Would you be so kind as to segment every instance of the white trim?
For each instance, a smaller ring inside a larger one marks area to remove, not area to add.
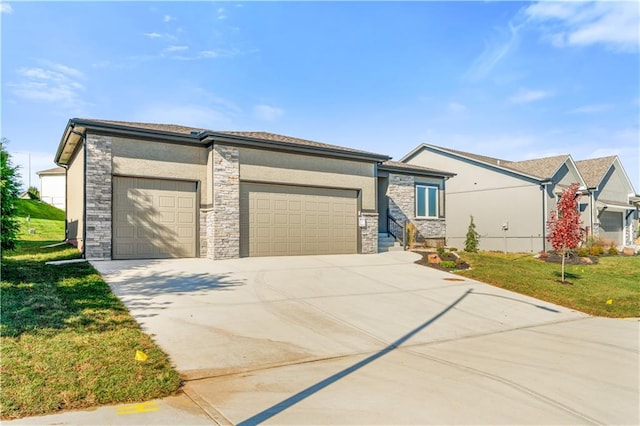
[[[415,210],[414,214],[416,219],[434,219],[439,218],[439,195],[438,191],[440,190],[437,185],[421,184],[415,184],[414,188],[415,206]],[[425,194],[425,212],[427,215],[423,216],[418,216],[418,198],[417,193],[419,187],[426,189]],[[429,198],[428,189],[433,189],[436,191],[435,196],[435,215],[433,216],[428,215],[429,208]]]

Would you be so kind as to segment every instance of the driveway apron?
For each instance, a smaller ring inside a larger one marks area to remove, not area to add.
[[[235,424],[463,424],[638,424],[638,321],[598,318],[413,263],[419,256],[408,252],[390,252],[385,254],[255,258],[216,261],[197,259],[92,262],[141,325],[169,355],[186,381],[185,391],[205,409]]]

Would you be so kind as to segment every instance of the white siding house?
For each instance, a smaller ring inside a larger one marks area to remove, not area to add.
[[[66,198],[65,194],[66,182],[66,176],[65,169],[61,167],[54,168],[37,172],[40,179],[40,196],[42,201],[64,210],[66,209]]]

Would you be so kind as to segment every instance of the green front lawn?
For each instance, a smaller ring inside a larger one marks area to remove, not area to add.
[[[16,215],[20,217],[25,217],[29,216],[33,219],[45,219],[63,221],[65,220],[65,213],[64,211],[39,200],[21,199],[15,199],[14,202],[16,209]]]
[[[121,302],[113,295],[108,286],[89,263],[77,263],[60,266],[45,266],[44,261],[78,258],[78,250],[67,245],[50,248],[41,248],[62,238],[48,241],[21,241],[17,252],[3,252],[2,266],[1,297],[0,353],[2,360],[0,402],[2,419],[8,419],[56,412],[60,410],[84,408],[105,404],[135,402],[166,396],[176,392],[180,385],[180,379],[166,356],[140,328]],[[137,349],[148,354],[147,362],[138,362],[134,358]]]
[[[480,281],[593,315],[609,317],[640,317],[640,256],[621,256],[601,257],[598,264],[590,265],[566,265],[566,281],[571,284],[560,284],[561,265],[538,260],[529,254],[505,254],[489,252],[471,253],[461,252],[460,255],[471,264],[471,269],[459,272],[458,274]]]

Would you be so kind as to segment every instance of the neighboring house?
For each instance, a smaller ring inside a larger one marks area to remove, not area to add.
[[[590,235],[601,238],[618,246],[632,245],[637,236],[638,226],[638,200],[631,182],[621,163],[620,159],[616,156],[606,157],[576,161],[578,169],[587,185],[589,202],[589,207],[587,217],[584,223],[589,225]]]
[[[451,174],[416,166],[394,164],[384,155],[263,132],[219,132],[181,126],[82,119],[71,119],[67,124],[55,157],[56,164],[67,168],[67,240],[78,245],[87,259],[116,259],[182,257],[204,257],[219,259],[255,256],[354,253],[377,253],[379,230],[386,230],[387,214],[379,208],[379,185],[384,185],[389,199],[384,201],[395,214],[417,222],[424,238],[442,238],[444,234],[443,214],[444,182]],[[411,198],[416,192],[420,198],[417,203]]]
[[[40,179],[40,199],[45,202],[63,210],[65,210],[66,205],[65,187],[66,189],[66,175],[64,167],[57,167],[37,172]]]
[[[447,206],[446,224],[447,244],[452,247],[463,248],[471,216],[473,216],[477,231],[480,235],[479,245],[482,250],[490,250],[516,252],[536,252],[547,249],[546,225],[550,212],[556,208],[557,198],[563,189],[576,182],[587,188],[572,158],[568,155],[514,162],[460,151],[428,144],[422,144],[405,156],[400,162],[428,167],[435,167],[455,173],[456,177],[447,182],[446,200]],[[587,206],[581,206],[581,210],[587,210]]]

